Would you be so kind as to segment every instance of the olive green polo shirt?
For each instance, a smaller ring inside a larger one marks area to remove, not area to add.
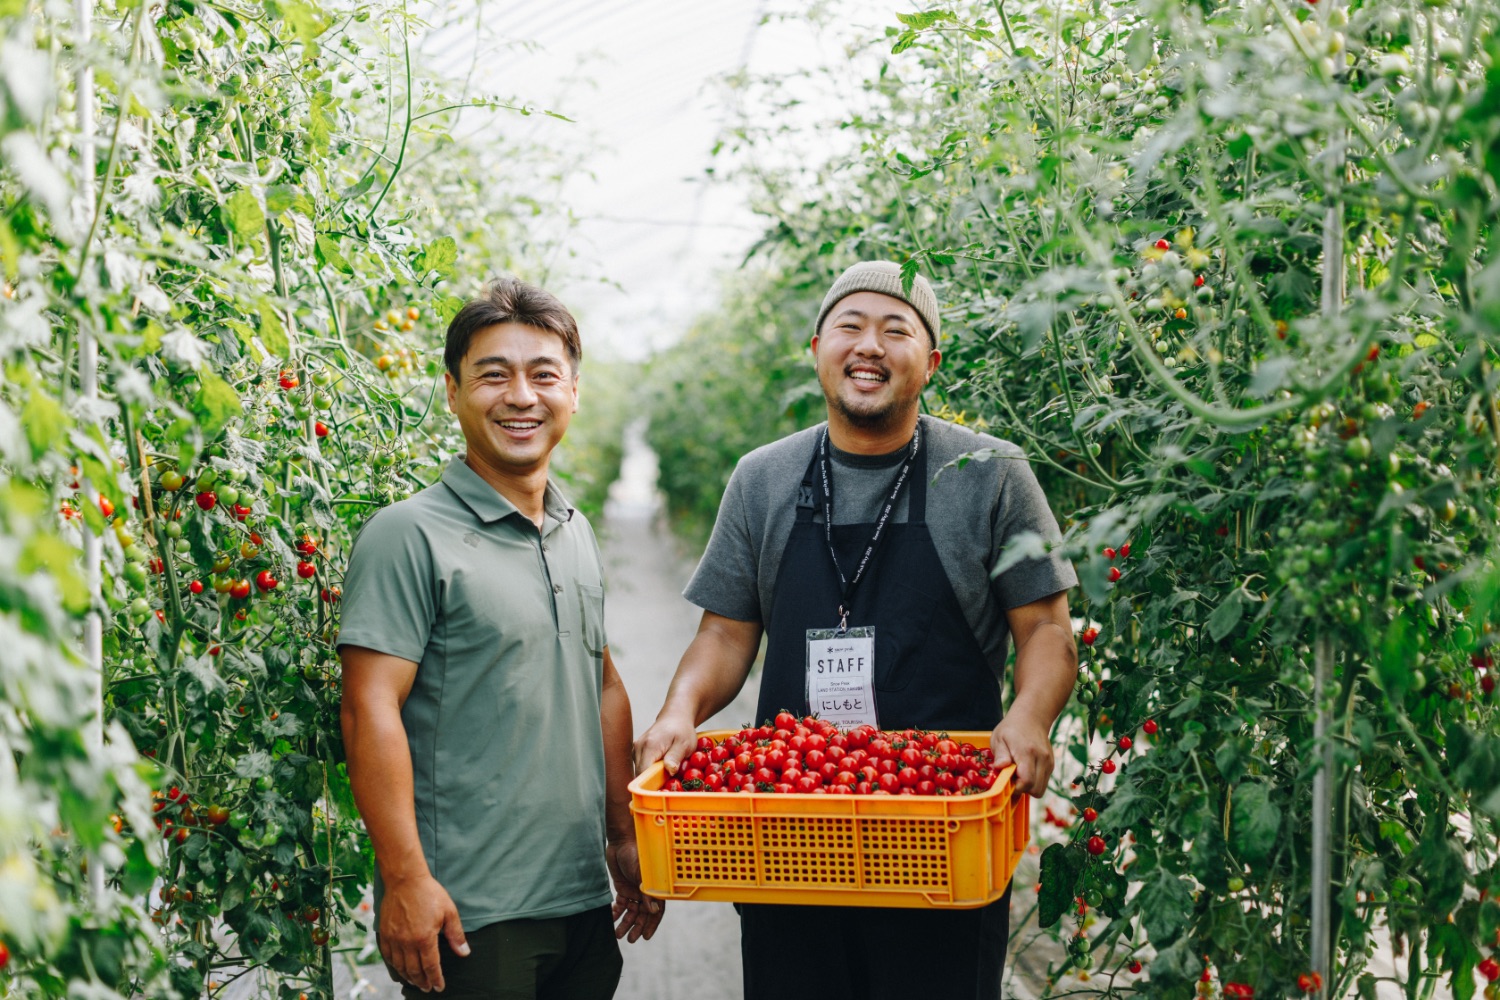
[[[339,644],[361,646],[418,663],[414,685],[401,711],[413,765],[415,811],[421,845],[433,875],[451,893],[466,932],[501,920],[568,916],[612,901],[605,860],[604,760],[600,716],[604,633],[602,565],[592,528],[549,481],[541,530],[458,457],[447,467],[438,483],[376,513],[360,531],[352,549],[343,588]]]

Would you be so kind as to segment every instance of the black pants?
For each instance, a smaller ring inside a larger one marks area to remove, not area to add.
[[[403,983],[402,996],[411,1000],[610,1000],[617,988],[623,964],[608,905],[566,917],[548,919],[503,921],[465,934],[471,953],[466,957],[457,956],[440,934],[439,945],[445,991],[428,994]]]
[[[819,1000],[910,1000],[914,997],[941,997],[945,1000],[999,1000],[1008,940],[1010,891],[998,901],[977,909],[916,909],[763,905],[743,904],[740,909],[745,1000],[781,1000],[794,996],[815,997]]]

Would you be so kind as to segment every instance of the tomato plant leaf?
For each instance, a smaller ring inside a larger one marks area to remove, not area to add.
[[[1052,927],[1072,905],[1077,878],[1083,866],[1081,849],[1055,842],[1043,851],[1040,866],[1040,891],[1038,897],[1038,919],[1041,926]]]
[[[1206,624],[1207,631],[1215,642],[1221,641],[1232,632],[1244,614],[1244,601],[1239,589],[1230,592],[1210,616]]]
[[[290,357],[290,345],[284,326],[273,305],[269,300],[262,299],[257,305],[260,320],[259,335],[260,342],[271,355],[277,358],[284,359]]]
[[[1137,907],[1142,919],[1142,923],[1153,942],[1167,942],[1172,940],[1185,925],[1192,910],[1192,896],[1188,884],[1183,880],[1165,870],[1158,869],[1155,874],[1146,880],[1137,896]]]
[[[457,256],[457,243],[452,237],[444,236],[429,244],[420,256],[418,270],[424,273],[436,272],[441,278],[450,277],[454,272]]]
[[[40,387],[34,385],[21,411],[21,419],[34,456],[39,458],[48,451],[62,446],[66,440],[66,432],[70,421],[60,403]]]
[[[244,239],[252,239],[263,230],[265,219],[264,211],[259,201],[250,189],[241,187],[224,204],[225,222],[235,234]]]
[[[1273,800],[1271,787],[1263,782],[1246,782],[1236,787],[1233,798],[1231,832],[1231,841],[1236,854],[1252,864],[1266,861],[1274,848],[1281,824],[1282,812]]]
[[[62,597],[64,605],[70,613],[79,614],[89,607],[90,593],[87,585],[77,571],[80,555],[77,548],[53,534],[39,533],[29,538],[18,560],[18,567],[23,574],[45,569],[53,579]]]
[[[208,436],[213,437],[233,418],[242,412],[241,400],[233,388],[222,378],[212,371],[204,370],[199,373],[200,389],[195,401],[195,409],[203,419],[203,431]]]
[[[353,270],[349,263],[342,253],[337,241],[327,234],[319,233],[316,237],[316,253],[319,261],[347,274],[352,274]]]

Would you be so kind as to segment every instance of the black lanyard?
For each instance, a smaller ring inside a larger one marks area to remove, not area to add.
[[[847,630],[849,608],[853,594],[879,545],[885,528],[907,479],[920,447],[920,422],[914,432],[905,462],[897,474],[885,504],[877,518],[873,532],[852,578],[847,578],[840,566],[832,540],[832,529],[834,521],[833,504],[833,490],[828,452],[828,433],[826,426],[819,444],[819,465],[821,477],[826,539],[830,556],[841,583],[841,599],[838,611],[840,619],[839,632]]]

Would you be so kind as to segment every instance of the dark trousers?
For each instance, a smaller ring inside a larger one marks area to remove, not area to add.
[[[439,945],[445,989],[441,994],[428,994],[403,983],[402,996],[411,1000],[611,1000],[618,985],[623,964],[608,905],[566,917],[548,919],[503,921],[466,933],[471,954],[459,958],[440,935]]]
[[[793,996],[815,997],[819,1000],[909,1000],[913,997],[941,997],[945,1000],[999,1000],[1008,940],[1010,891],[998,901],[977,909],[920,909],[765,905],[740,905],[745,1000],[780,1000]]]

